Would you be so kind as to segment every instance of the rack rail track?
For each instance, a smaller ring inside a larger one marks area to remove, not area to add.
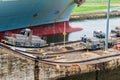
[[[96,58],[83,60],[79,61],[65,62],[60,62],[48,60],[42,59],[37,56],[34,56],[28,53],[26,53],[22,51],[20,51],[16,49],[9,47],[6,45],[2,43],[0,43],[0,47],[4,48],[8,50],[11,50],[13,53],[23,57],[29,59],[33,61],[37,61],[36,60],[41,63],[43,63],[55,65],[67,65],[80,64],[93,64],[105,62],[109,61],[113,59],[119,59],[120,58],[120,54],[117,54],[105,56]],[[79,50],[78,51],[74,51],[74,52],[78,52]],[[71,53],[69,52],[68,52],[69,54]]]

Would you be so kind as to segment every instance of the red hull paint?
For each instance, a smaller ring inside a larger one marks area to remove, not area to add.
[[[32,30],[33,31],[33,35],[42,36],[50,36],[48,35],[52,36],[50,35],[62,34],[64,31],[64,25],[66,25],[66,32],[69,33],[82,30],[82,28],[71,28],[69,25],[69,21],[65,21],[65,22],[56,23],[43,25],[37,26],[32,27],[34,26],[31,27],[26,27]],[[0,38],[1,40],[4,36],[5,35],[9,33],[9,34],[14,33],[16,34],[17,33],[18,35],[23,28],[22,29],[10,30],[11,31],[0,32]]]

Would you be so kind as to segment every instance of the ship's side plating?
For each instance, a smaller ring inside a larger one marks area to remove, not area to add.
[[[68,21],[69,19],[70,14],[75,5],[74,0],[0,0],[0,31],[3,31],[16,29],[23,28],[31,26],[35,26],[45,24],[53,23],[57,22]]]
[[[75,6],[76,4],[81,5],[81,3],[85,0],[0,0],[0,40],[2,40],[6,35],[11,36],[15,33],[19,34],[22,29],[27,28],[31,29],[33,33],[33,35],[35,35],[43,37],[48,41],[46,42],[60,42],[59,40],[63,41],[63,37],[64,27],[66,27],[66,31],[65,32],[67,33],[66,38],[67,41],[67,37],[70,32],[73,32],[78,31],[83,29],[81,28],[71,28],[69,25],[69,20],[70,14],[72,10]]]

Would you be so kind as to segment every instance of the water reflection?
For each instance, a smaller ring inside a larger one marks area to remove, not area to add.
[[[101,31],[106,32],[106,24],[107,20],[105,18],[103,19],[96,19],[88,20],[78,21],[74,21],[70,22],[70,25],[73,27],[81,27],[84,29],[81,31],[75,32],[70,34],[69,37],[69,41],[72,41],[79,40],[81,36],[85,34],[89,37],[92,37],[93,35],[93,31],[96,30],[103,30]],[[112,28],[113,30],[116,26],[120,26],[120,17],[115,17],[117,18],[110,18],[110,25],[109,30],[110,32]]]

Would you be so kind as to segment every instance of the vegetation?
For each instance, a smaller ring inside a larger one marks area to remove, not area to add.
[[[107,12],[107,2],[108,4],[107,0],[86,0],[86,2],[82,5],[79,7],[76,6],[72,13],[72,15],[85,14],[86,14],[93,13],[91,14],[96,13],[102,13]],[[119,10],[120,9],[120,5],[118,4],[120,4],[120,0],[111,0],[111,9],[114,9],[112,8]]]
[[[106,4],[108,1],[109,0],[86,0],[85,4]],[[120,2],[120,0],[110,0],[111,2],[111,4],[119,4]]]

